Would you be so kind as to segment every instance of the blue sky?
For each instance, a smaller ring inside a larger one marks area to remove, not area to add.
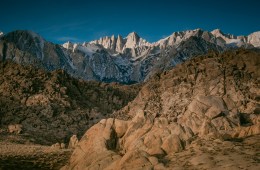
[[[173,0],[116,0],[112,1],[106,0],[94,0],[90,1],[86,0],[43,0],[39,1],[35,0],[1,0],[0,17],[0,30],[6,33],[15,30],[31,30],[38,33],[47,40],[56,43],[62,43],[69,40],[75,42],[80,42],[94,40],[102,36],[119,35],[125,36],[129,33],[135,31],[142,37],[151,42],[156,41],[177,31],[200,28],[211,31],[216,28],[220,28],[223,32],[238,35],[247,35],[252,32],[260,31],[260,3],[255,0],[236,0],[232,1],[224,0],[181,0],[177,1]]]

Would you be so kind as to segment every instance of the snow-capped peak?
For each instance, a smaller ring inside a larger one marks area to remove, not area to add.
[[[139,39],[141,37],[135,32],[131,32],[131,34],[130,32],[126,38],[127,39],[132,38],[134,40],[135,39]]]
[[[219,29],[213,29],[215,30],[211,31],[211,35],[212,34],[216,36],[225,34]]]
[[[126,39],[125,49],[126,48],[133,48],[137,46],[139,42],[140,38],[137,33],[133,32],[129,34],[128,35],[125,39]]]
[[[253,33],[248,36],[236,36],[231,34],[227,34],[223,33],[220,29],[216,29],[210,32],[206,31],[200,28],[196,28],[198,29],[182,31],[174,32],[169,36],[158,41],[154,43],[150,43],[145,40],[139,36],[136,32],[132,32],[128,34],[124,39],[119,34],[117,37],[113,35],[110,37],[107,36],[90,42],[92,44],[100,44],[105,48],[111,50],[116,53],[123,53],[127,49],[132,49],[146,47],[150,47],[152,48],[156,46],[160,48],[164,48],[168,46],[176,46],[182,42],[187,40],[193,36],[202,38],[206,41],[211,43],[215,43],[218,45],[223,47],[226,46],[238,47],[252,45],[256,47],[260,47],[260,42],[259,38],[260,34],[259,32]]]
[[[127,37],[125,38],[126,42],[124,48],[134,48],[138,46],[150,46],[151,44],[145,40],[141,38],[140,37],[136,32],[131,32],[133,33],[129,33]]]
[[[172,45],[176,45],[189,38],[192,36],[199,36],[199,32],[203,32],[203,30],[199,28],[198,29],[183,31],[174,32],[169,36],[154,43],[155,46],[161,46],[159,47],[163,48],[169,45],[171,46]]]

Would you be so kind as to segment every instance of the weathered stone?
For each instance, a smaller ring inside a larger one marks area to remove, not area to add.
[[[164,140],[164,141],[161,147],[162,147],[163,150],[168,154],[176,152],[179,152],[183,150],[182,142],[181,142],[180,138],[176,135],[172,135],[168,137]]]
[[[78,143],[78,139],[76,135],[72,135],[74,136],[71,136],[68,147],[70,149],[75,149]]]
[[[22,127],[24,127],[20,124],[10,124],[12,125],[8,125],[8,131],[9,133],[13,133],[20,134],[22,131]]]
[[[51,145],[51,149],[56,149],[54,150],[58,149],[61,149],[61,147],[60,143],[54,143],[56,144]]]
[[[61,143],[60,146],[61,149],[65,149],[65,144],[63,143]]]

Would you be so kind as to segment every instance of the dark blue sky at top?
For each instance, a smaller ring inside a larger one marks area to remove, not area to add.
[[[255,0],[235,0],[231,1],[227,0],[157,0],[113,0],[84,0],[40,0],[0,0],[0,29],[5,33],[15,30],[31,30],[38,33],[47,40],[57,43],[62,43],[69,40],[75,42],[80,42],[94,40],[106,35],[110,36],[119,34],[125,37],[129,33],[135,31],[142,37],[151,42],[156,41],[169,35],[176,31],[180,31],[199,28],[210,31],[216,28],[220,28],[223,32],[238,35],[247,35],[252,32],[260,31],[260,3]]]

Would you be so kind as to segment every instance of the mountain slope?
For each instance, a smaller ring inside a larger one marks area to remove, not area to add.
[[[74,151],[68,164],[62,169],[176,169],[209,169],[213,168],[222,169],[236,169],[240,168],[259,169],[258,154],[259,150],[257,142],[260,134],[259,100],[260,50],[232,50],[221,54],[213,52],[195,58],[178,65],[173,69],[155,76],[146,82],[135,99],[122,109],[115,113],[116,119],[103,119],[88,130],[82,138]]]
[[[30,31],[15,31],[7,34],[1,37],[0,46],[0,56],[1,60],[10,59],[21,64],[31,64],[39,68],[43,68],[49,71],[57,69],[64,69],[72,76],[81,78],[87,80],[96,80],[104,82],[119,82],[128,84],[145,81],[155,74],[164,71],[173,67],[177,64],[186,60],[195,55],[204,54],[211,50],[221,52],[229,49],[238,47],[249,48],[259,47],[260,39],[258,32],[253,33],[248,36],[237,36],[225,34],[219,30],[215,30],[210,32],[199,29],[177,32],[155,43],[149,43],[134,32],[129,34],[125,39],[120,36],[105,37],[90,42],[86,42],[82,44],[68,42],[60,46],[46,41],[40,36]]]
[[[68,142],[69,137],[74,134],[81,135],[84,131],[102,118],[109,116],[112,112],[121,108],[136,96],[139,88],[137,85],[133,86],[127,86],[116,84],[108,84],[91,81],[84,81],[73,78],[62,70],[58,70],[51,72],[47,72],[43,70],[36,69],[32,66],[22,66],[8,60],[4,62],[0,62],[0,112],[0,129],[6,129],[8,125],[22,124],[22,130],[24,135],[29,137],[32,142],[47,144],[51,144],[57,142]]]

